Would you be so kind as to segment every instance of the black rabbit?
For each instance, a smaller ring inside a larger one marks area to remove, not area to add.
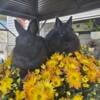
[[[56,21],[54,27],[51,31],[47,34],[46,39],[48,41],[48,45],[49,53],[50,55],[54,53],[55,52],[64,52],[65,50],[66,53],[73,52],[80,49],[80,42],[78,38],[72,28],[72,17],[70,17],[68,21],[66,23],[62,23],[58,17],[57,16]]]
[[[37,36],[38,26],[37,21],[38,20],[34,19],[30,22],[28,29],[29,30],[24,30],[21,25],[20,25],[18,21],[15,20],[15,26],[19,34],[19,35],[16,39],[16,43],[15,47],[13,51],[13,66],[18,67],[21,69],[21,75],[23,78],[26,74],[28,70],[32,70],[38,67],[46,60],[47,56],[47,51],[45,39],[41,38],[43,37]]]

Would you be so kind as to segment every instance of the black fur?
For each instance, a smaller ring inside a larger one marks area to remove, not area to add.
[[[13,51],[13,66],[18,67],[21,69],[21,75],[23,78],[26,74],[28,70],[33,70],[33,69],[38,67],[46,60],[47,56],[47,52],[46,43],[44,39],[36,34],[38,30],[38,26],[36,25],[38,25],[36,21],[36,19],[33,19],[30,23],[30,24],[27,31],[23,29],[19,23],[15,20],[15,26],[19,34],[19,35],[16,39],[16,43],[15,47]]]
[[[72,17],[70,17],[70,18],[66,23],[62,23],[59,18],[56,18],[56,21],[53,29],[47,34],[46,39],[48,41],[48,45],[49,53],[50,55],[54,53],[55,52],[64,52],[65,50],[66,53],[73,52],[80,49],[80,42],[78,38],[72,28]]]

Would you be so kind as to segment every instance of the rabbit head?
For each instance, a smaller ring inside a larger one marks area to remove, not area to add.
[[[48,44],[50,48],[51,49],[49,49],[51,53],[58,52],[56,51],[60,52],[64,52],[64,51],[68,53],[68,52],[72,52],[79,49],[80,47],[80,43],[78,37],[76,36],[74,30],[73,32],[72,23],[72,17],[70,17],[68,21],[64,23],[57,17],[56,20],[54,27],[47,35],[46,38],[48,42]]]

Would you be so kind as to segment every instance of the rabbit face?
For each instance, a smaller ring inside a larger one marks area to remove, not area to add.
[[[71,34],[74,34],[74,32],[72,28],[72,16],[66,23],[62,23],[59,18],[56,18],[56,22],[54,28],[55,31],[61,36],[66,36],[67,34],[67,36]]]
[[[24,30],[22,26],[15,20],[15,26],[19,34],[19,35],[16,39],[16,45],[23,46],[29,46],[33,44],[33,37],[35,37],[37,32],[38,32],[38,28],[36,27],[38,27],[36,23],[36,20],[31,21],[29,25],[28,30]]]
[[[48,42],[49,48],[51,49],[49,49],[51,53],[58,52],[56,51],[60,52],[63,52],[64,51],[68,53],[68,52],[72,52],[79,49],[80,47],[80,43],[78,38],[75,34],[75,33],[72,28],[72,17],[70,17],[70,18],[66,23],[62,23],[59,18],[56,18],[56,21],[53,29],[47,34],[46,38]]]
[[[23,34],[19,35],[16,39],[16,47],[17,45],[22,46],[31,46],[33,43],[33,36],[30,32],[30,34],[26,32]]]

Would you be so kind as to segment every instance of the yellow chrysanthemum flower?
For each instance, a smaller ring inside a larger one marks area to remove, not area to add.
[[[4,95],[9,92],[10,89],[11,91],[13,79],[8,77],[4,77],[0,82],[0,90],[2,93]]]
[[[44,80],[48,80],[46,79],[50,80],[52,76],[50,75],[52,75],[50,71],[46,70],[44,70],[41,75],[41,78]]]
[[[95,70],[89,70],[87,73],[88,78],[90,82],[96,82],[97,78],[97,71]]]
[[[60,75],[62,75],[62,72],[58,66],[55,70],[55,74],[59,76]]]
[[[72,100],[83,100],[83,96],[81,95],[75,95]]]
[[[49,62],[48,60],[46,64],[47,66],[48,67],[53,67],[57,66],[58,62],[55,60],[49,60]]]
[[[66,56],[65,58],[66,58],[64,70],[65,72],[69,70],[70,71],[71,70],[75,70],[79,71],[80,69],[80,63],[75,59],[77,58],[71,57]]]
[[[63,60],[64,56],[63,54],[56,53],[52,55],[51,58],[52,60],[56,60],[59,61]]]
[[[35,85],[40,78],[40,76],[38,75],[33,74],[35,73],[29,73],[26,77],[24,81],[24,83],[23,88],[25,92],[27,92],[32,91],[30,90],[34,87],[34,83]]]
[[[82,60],[81,59],[81,63],[85,65],[89,65],[90,63],[88,59],[87,58]]]
[[[83,83],[87,83],[89,80],[87,76],[86,75],[82,77],[82,81]]]
[[[80,72],[76,71],[72,70],[74,71],[69,71],[67,75],[67,80],[66,81],[68,82],[69,86],[77,89],[81,88],[81,76]]]
[[[30,100],[47,100],[45,98],[45,94],[44,94],[38,90],[37,91],[37,87],[36,89],[34,88],[32,92],[34,93],[30,93],[29,96],[25,99]],[[33,92],[34,90],[35,92]]]
[[[28,91],[25,91],[26,97],[27,100],[53,100],[55,91],[54,92],[54,87],[53,86],[50,82],[46,81],[38,81],[38,83],[34,85],[34,86],[29,88]]]
[[[78,52],[75,52],[76,58],[80,61],[82,58],[83,60],[83,55]]]
[[[21,91],[17,90],[15,94],[16,94],[16,100],[23,100],[25,97],[25,95],[24,91]]]
[[[54,99],[55,89],[54,91],[54,86],[52,85],[53,84],[48,81],[43,81],[42,84],[40,83],[41,88],[43,88],[43,92],[41,93],[45,94],[46,97],[45,100],[53,100]]]
[[[52,83],[54,87],[58,87],[62,85],[62,78],[58,76],[53,76],[51,80]]]
[[[65,65],[66,64],[62,61],[61,61],[58,66],[61,68],[63,68]]]

